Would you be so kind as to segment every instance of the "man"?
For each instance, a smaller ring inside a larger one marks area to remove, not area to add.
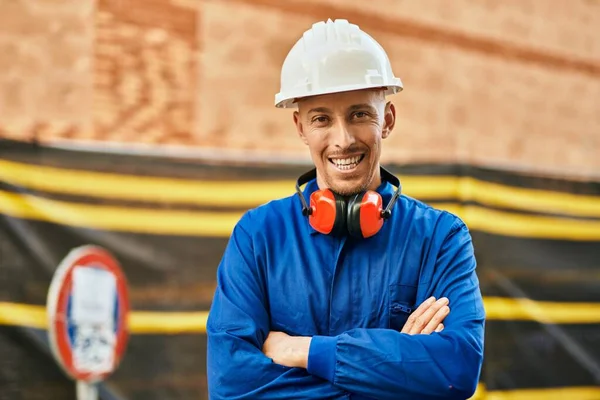
[[[314,24],[289,52],[281,72],[281,92],[276,95],[277,108],[297,107],[293,117],[298,134],[309,150],[316,168],[298,180],[298,193],[248,211],[235,227],[217,272],[217,288],[207,324],[208,345],[207,372],[210,399],[466,399],[473,395],[478,381],[483,358],[484,314],[470,234],[460,218],[399,194],[400,185],[396,178],[380,166],[381,141],[390,135],[395,125],[395,108],[384,96],[402,91],[402,82],[393,75],[387,55],[374,39],[343,19]]]

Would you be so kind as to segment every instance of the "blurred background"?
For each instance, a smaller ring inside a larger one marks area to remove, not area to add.
[[[487,313],[485,362],[476,399],[600,399],[600,47],[600,2],[593,0],[424,1],[380,0],[367,4],[358,0],[0,0],[0,399],[75,399],[74,385],[53,361],[48,345],[45,311],[47,291],[56,267],[72,248],[85,244],[100,245],[116,256],[128,278],[131,302],[130,341],[118,371],[99,387],[102,399],[206,399],[204,326],[215,285],[215,272],[232,228],[244,211],[275,198],[294,194],[294,178],[312,166],[307,150],[295,133],[291,112],[273,107],[282,62],[292,45],[313,22],[344,17],[372,35],[386,50],[405,90],[390,98],[398,108],[396,129],[383,145],[383,163],[400,177],[406,194],[460,215],[472,230]]]

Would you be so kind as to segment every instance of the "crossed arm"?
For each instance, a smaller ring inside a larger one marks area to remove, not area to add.
[[[401,332],[388,329],[354,329],[337,336],[292,337],[280,332],[271,332],[261,272],[257,268],[250,239],[244,224],[237,224],[218,271],[218,283],[207,326],[208,341],[207,370],[210,399],[229,399],[348,398],[349,392],[354,398],[403,399],[464,399],[472,396],[478,381],[483,354],[483,332],[484,314],[470,238],[464,226],[453,231],[440,251],[436,271],[431,278],[430,296],[445,296],[452,306],[452,314],[446,304],[424,302],[411,316]]]
[[[288,335],[283,332],[271,331],[268,336],[263,346],[262,352],[274,362],[280,365],[287,367],[307,368],[309,351],[312,337],[297,337]],[[436,301],[435,297],[431,297],[425,301],[412,313],[400,333],[411,335],[420,334],[430,334],[434,332],[441,332],[444,328],[443,321],[450,312],[448,305],[449,300],[444,297]]]

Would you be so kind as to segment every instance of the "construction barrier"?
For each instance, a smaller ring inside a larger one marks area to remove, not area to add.
[[[51,357],[47,335],[46,298],[51,278],[60,261],[75,247],[92,243],[109,250],[120,261],[130,286],[129,345],[118,371],[99,387],[102,399],[207,399],[205,324],[215,285],[216,269],[232,228],[245,210],[276,198],[294,194],[294,179],[307,169],[307,165],[244,164],[59,149],[10,141],[0,141],[0,366],[0,399],[75,399],[74,387]],[[385,165],[401,179],[405,194],[461,216],[472,231],[487,315],[484,367],[476,399],[600,399],[600,182],[549,178],[463,165]]]

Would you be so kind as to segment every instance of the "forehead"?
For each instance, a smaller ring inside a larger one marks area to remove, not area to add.
[[[382,90],[359,90],[353,91],[335,93],[308,97],[299,100],[298,105],[299,111],[307,111],[314,108],[327,108],[331,109],[340,108],[346,108],[358,104],[368,104],[374,106],[385,100]]]

